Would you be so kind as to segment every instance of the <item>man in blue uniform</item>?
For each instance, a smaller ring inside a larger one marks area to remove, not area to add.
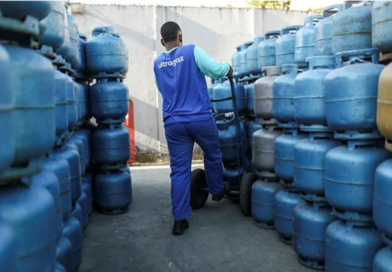
[[[225,193],[223,178],[222,156],[220,150],[218,138],[218,131],[210,109],[210,104],[205,75],[215,79],[227,76],[232,77],[232,67],[227,63],[219,63],[194,44],[183,46],[182,33],[178,24],[174,22],[167,22],[161,28],[162,44],[167,51],[158,56],[154,63],[154,71],[157,86],[163,98],[163,118],[171,163],[171,192],[174,220],[173,235],[182,235],[185,229],[189,227],[187,219],[191,217],[190,202],[190,184],[193,147],[195,141],[203,149],[205,170],[209,190],[214,201],[221,201]]]

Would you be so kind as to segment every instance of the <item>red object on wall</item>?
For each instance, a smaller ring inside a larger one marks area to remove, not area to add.
[[[134,121],[134,107],[133,102],[130,98],[129,100],[129,109],[128,116],[125,122],[124,121],[124,125],[128,128],[130,141],[130,151],[131,155],[128,161],[128,163],[135,163],[136,161],[136,153],[135,140]]]

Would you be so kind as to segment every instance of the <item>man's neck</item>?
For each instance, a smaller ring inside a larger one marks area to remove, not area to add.
[[[169,52],[174,49],[182,45],[178,42],[172,42],[174,43],[170,43],[166,44],[166,51]]]

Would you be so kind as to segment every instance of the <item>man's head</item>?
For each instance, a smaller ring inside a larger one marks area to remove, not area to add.
[[[182,40],[182,34],[180,26],[177,23],[169,21],[162,25],[161,30],[161,35],[162,39],[161,40],[161,44],[168,50],[180,46],[182,46],[183,41]]]

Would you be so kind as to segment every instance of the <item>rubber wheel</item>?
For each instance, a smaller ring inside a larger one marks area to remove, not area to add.
[[[208,198],[209,192],[205,190],[203,190],[203,188],[207,188],[207,183],[205,173],[206,172],[202,169],[196,169],[192,171],[191,177],[190,192],[191,195],[190,200],[190,204],[192,209],[198,209],[202,208],[205,204]]]
[[[257,179],[257,176],[253,173],[248,173],[243,176],[243,177],[241,181],[239,195],[239,204],[241,212],[246,216],[251,216],[251,200],[252,186]]]

